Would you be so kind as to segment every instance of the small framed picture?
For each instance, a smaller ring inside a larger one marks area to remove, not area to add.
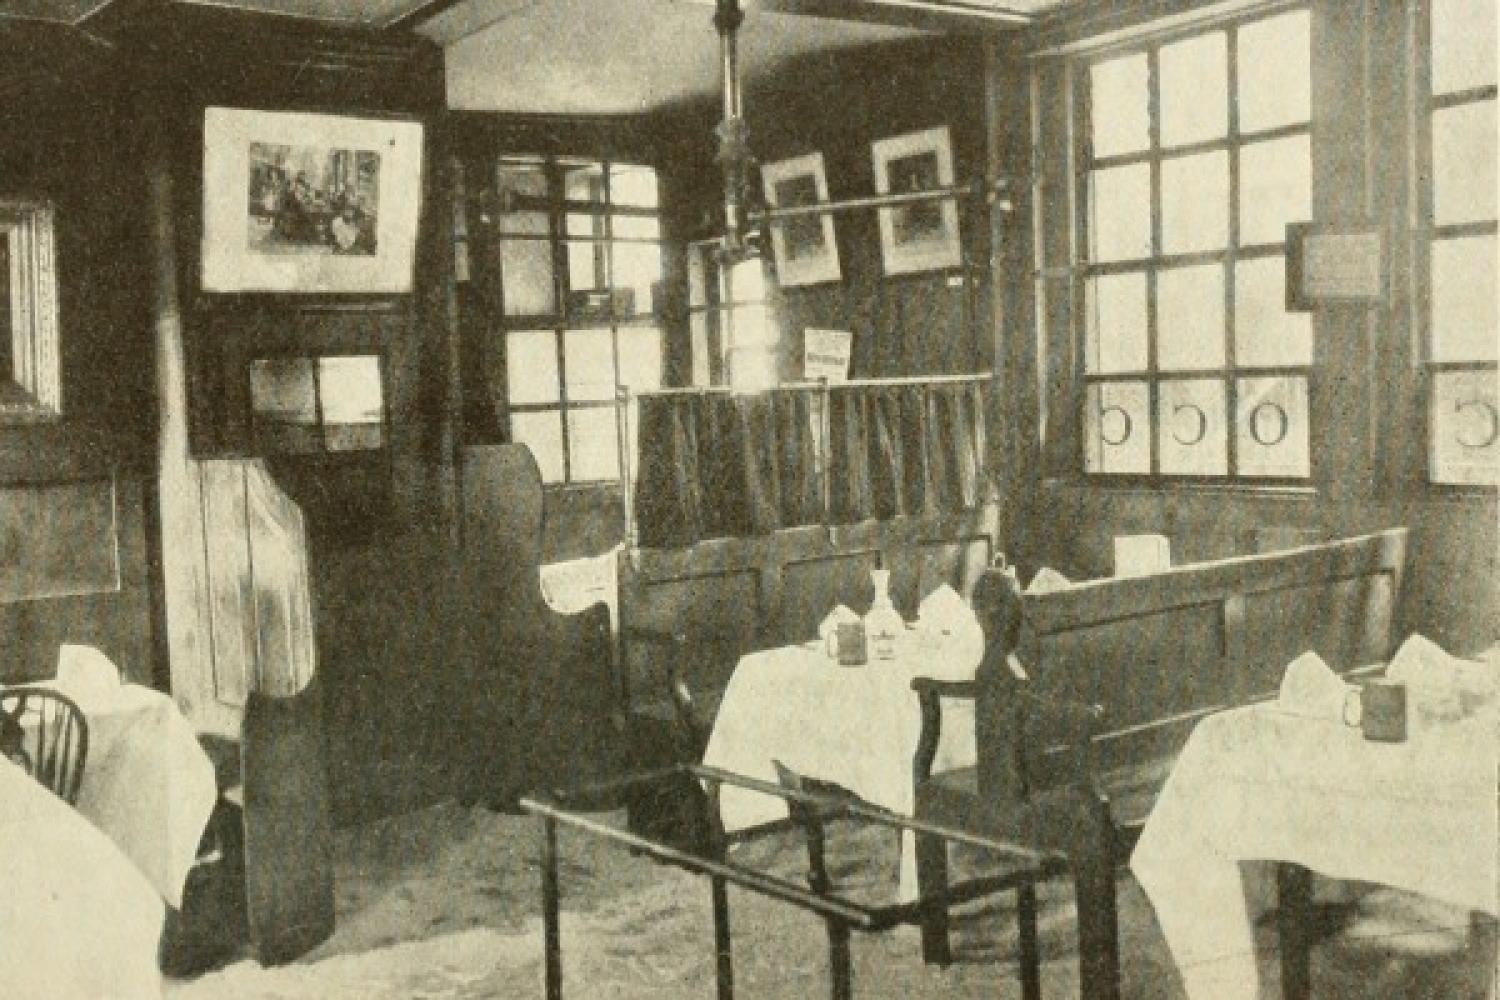
[[[204,118],[204,208],[202,285],[207,292],[398,293],[412,289],[421,189],[423,127],[420,121],[209,107]]]
[[[957,202],[951,197],[888,207],[878,210],[880,238],[885,271],[889,276],[955,267],[962,263]],[[948,127],[944,126],[874,141],[872,150],[877,193],[881,194],[925,191],[954,184],[954,167]]]
[[[769,228],[776,261],[779,284],[783,287],[794,287],[841,280],[841,272],[832,214],[826,212],[795,216],[770,222]],[[814,153],[762,165],[761,174],[765,200],[769,207],[778,208],[826,203],[830,199],[822,153]]]

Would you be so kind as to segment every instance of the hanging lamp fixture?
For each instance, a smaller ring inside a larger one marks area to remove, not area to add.
[[[721,253],[724,261],[731,264],[754,256],[756,250],[746,239],[745,214],[750,172],[754,164],[748,141],[748,131],[743,112],[743,95],[738,49],[738,31],[745,19],[739,0],[717,0],[714,23],[720,39],[722,94],[722,118],[716,129],[719,142],[717,159],[723,174],[724,196],[724,235]]]

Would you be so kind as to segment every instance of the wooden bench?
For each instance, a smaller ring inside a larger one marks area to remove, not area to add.
[[[1116,860],[1123,859],[1196,722],[1208,714],[1276,695],[1287,662],[1313,649],[1341,674],[1388,659],[1393,647],[1393,627],[1405,559],[1407,531],[1403,528],[1284,551],[1189,565],[1146,576],[1092,581],[1047,594],[1022,594],[1011,577],[991,570],[976,589],[975,606],[988,635],[987,650],[974,681],[959,684],[920,680],[914,684],[923,707],[924,731],[914,763],[917,817],[949,825],[1008,824],[1007,816],[1033,811],[1055,794],[1102,796],[1115,826]],[[977,766],[931,773],[944,697],[975,698]],[[918,866],[923,898],[954,899],[963,894],[948,884],[941,849],[918,842]],[[947,962],[946,906],[934,902],[924,924],[924,955],[930,961]],[[1051,847],[1067,833],[1033,825],[1026,832],[1038,847]]]

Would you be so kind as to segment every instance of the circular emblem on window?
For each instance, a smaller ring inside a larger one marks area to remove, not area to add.
[[[1185,446],[1193,446],[1203,441],[1206,435],[1208,423],[1206,413],[1195,404],[1179,404],[1173,408],[1174,425],[1173,437],[1176,442]],[[1181,417],[1185,410],[1192,415],[1185,421]],[[1182,432],[1185,425],[1191,433],[1185,436]]]
[[[1102,411],[1100,421],[1100,437],[1108,446],[1119,446],[1126,442],[1132,434],[1133,426],[1130,414],[1118,405],[1111,405]]]
[[[1289,431],[1289,418],[1282,406],[1270,401],[1263,401],[1252,410],[1249,417],[1249,428],[1252,438],[1263,447],[1272,447],[1284,441]]]
[[[1491,446],[1500,436],[1500,415],[1492,403],[1482,400],[1469,400],[1455,404],[1455,411],[1462,416],[1467,411],[1478,411],[1478,415],[1465,418],[1456,433],[1456,438],[1460,446],[1471,449],[1481,449]]]

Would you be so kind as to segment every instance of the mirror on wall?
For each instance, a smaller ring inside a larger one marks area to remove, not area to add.
[[[61,400],[56,283],[53,226],[55,212],[48,202],[0,199],[0,423],[45,420],[61,416]]]

